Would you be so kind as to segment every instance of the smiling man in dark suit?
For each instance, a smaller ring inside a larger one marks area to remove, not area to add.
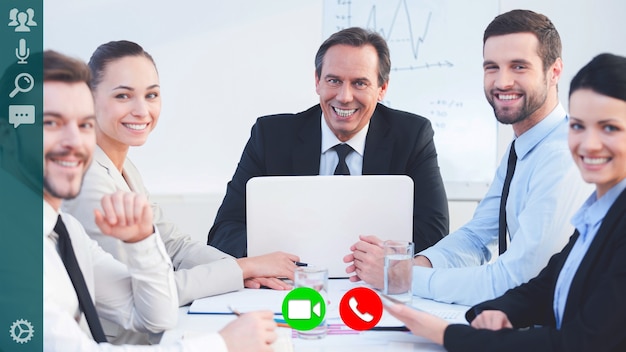
[[[429,120],[421,116],[389,108],[379,103],[384,97],[388,87],[391,63],[387,44],[379,34],[355,27],[339,31],[328,38],[320,47],[315,59],[315,84],[321,103],[301,113],[266,116],[257,119],[232,180],[228,184],[225,197],[208,236],[208,244],[237,257],[247,255],[245,199],[245,187],[248,180],[256,176],[322,175],[345,174],[356,175],[409,175],[415,183],[414,203],[413,238],[416,252],[431,246],[448,233],[449,221],[447,199],[438,164],[433,137],[434,133]],[[342,200],[328,199],[333,202]]]

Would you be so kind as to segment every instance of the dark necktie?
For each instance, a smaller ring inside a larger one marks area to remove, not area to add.
[[[333,147],[337,153],[339,160],[336,168],[333,175],[350,175],[350,171],[346,163],[346,156],[354,150],[347,144],[343,144],[338,144]]]
[[[58,245],[59,253],[76,292],[81,310],[85,315],[88,324],[93,337],[96,342],[107,342],[106,337],[104,333],[96,310],[90,295],[75,255],[69,235],[60,215],[53,231],[58,235]]]
[[[517,158],[515,150],[515,141],[513,141],[511,145],[510,150],[507,167],[507,171],[501,197],[499,217],[499,255],[505,252],[507,248],[507,239],[506,235],[507,231],[506,212],[506,205],[509,192],[510,185],[514,172],[516,164]]]

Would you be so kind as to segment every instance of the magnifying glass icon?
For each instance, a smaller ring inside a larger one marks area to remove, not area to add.
[[[14,98],[16,94],[20,92],[25,93],[31,91],[34,85],[34,80],[32,76],[28,73],[21,73],[16,76],[14,83],[15,87],[13,91],[9,95],[10,98]]]

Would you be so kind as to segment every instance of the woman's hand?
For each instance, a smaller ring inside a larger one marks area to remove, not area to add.
[[[444,332],[449,324],[448,322],[440,318],[425,312],[416,310],[408,306],[400,304],[385,305],[385,309],[393,316],[403,322],[414,335],[421,336],[430,340],[438,344],[443,345]]]
[[[291,287],[277,278],[287,278],[293,280],[296,267],[295,262],[299,261],[299,257],[290,253],[280,252],[275,252],[267,254],[253,257],[239,258],[237,261],[242,270],[244,279],[245,286],[251,288],[259,288],[261,285],[276,289],[287,289]]]
[[[472,321],[471,326],[475,328],[480,329],[499,330],[505,328],[513,328],[513,327],[507,316],[504,312],[496,310],[486,310],[482,312]]]
[[[117,238],[125,242],[132,243],[140,241],[154,233],[152,208],[146,197],[142,195],[131,192],[118,191],[112,194],[103,196],[101,201],[102,211],[95,209],[95,221],[97,225],[104,234]]]

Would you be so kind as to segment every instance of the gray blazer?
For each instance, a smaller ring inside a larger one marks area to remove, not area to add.
[[[154,224],[162,239],[173,264],[179,299],[179,305],[185,305],[197,298],[204,297],[237,290],[243,288],[243,273],[236,261],[231,256],[201,242],[192,241],[189,235],[182,233],[175,224],[165,221],[161,208],[155,203],[151,203],[154,216]],[[82,188],[78,197],[72,200],[63,202],[63,210],[73,215],[82,223],[90,237],[97,241],[101,247],[110,253],[119,260],[126,263],[123,252],[119,250],[120,241],[112,237],[102,234],[95,223],[93,212],[95,208],[100,208],[100,201],[103,195],[113,193],[118,190],[131,191],[149,196],[138,170],[127,158],[123,167],[123,174],[118,171],[102,149],[96,147],[93,161],[85,176]]]

